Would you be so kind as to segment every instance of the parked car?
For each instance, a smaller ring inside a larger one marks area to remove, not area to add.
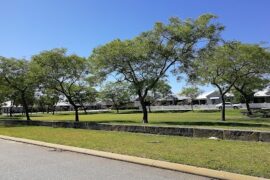
[[[242,105],[240,104],[233,104],[230,102],[225,102],[225,108],[230,108],[237,109],[242,108]],[[219,109],[222,109],[222,103],[218,104],[215,106]]]

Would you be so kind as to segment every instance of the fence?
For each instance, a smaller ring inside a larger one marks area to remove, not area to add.
[[[149,108],[153,111],[168,111],[187,110],[191,110],[191,106],[189,105],[170,105],[168,106],[152,106]],[[219,109],[213,104],[209,104],[207,105],[193,105],[193,109],[196,110],[212,110]],[[270,103],[250,103],[250,107],[253,108],[261,108],[270,109]],[[246,105],[244,104],[240,104],[242,105],[242,109],[246,109]]]
[[[250,103],[250,108],[261,108],[270,109],[270,103]],[[246,105],[244,104],[241,105],[243,106],[241,107],[246,108]]]

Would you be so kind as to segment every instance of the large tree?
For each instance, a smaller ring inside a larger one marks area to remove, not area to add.
[[[250,57],[258,55],[248,51],[245,46],[238,42],[225,42],[224,44],[217,47],[212,51],[210,53],[206,53],[195,61],[195,67],[197,74],[197,76],[201,82],[205,83],[209,83],[215,86],[219,91],[221,97],[222,103],[222,107],[221,120],[225,122],[225,95],[230,91],[233,86],[237,86],[242,83],[248,81],[246,78],[259,72],[261,68],[260,62],[257,58],[256,60]]]
[[[107,44],[94,49],[90,59],[98,76],[105,76],[109,74],[112,74],[120,80],[124,80],[130,83],[134,88],[139,99],[143,112],[143,123],[148,123],[148,118],[146,97],[149,91],[153,89],[159,80],[165,78],[167,71],[177,65],[181,67],[180,69],[187,69],[190,60],[199,55],[201,51],[205,51],[215,44],[219,38],[219,32],[224,28],[211,20],[216,17],[215,16],[207,14],[201,16],[197,19],[193,20],[192,19],[182,20],[178,18],[171,18],[169,24],[157,23],[151,31],[145,32],[131,40],[115,40]]]
[[[28,61],[19,59],[11,58],[0,57],[0,74],[1,84],[9,88],[11,88],[14,93],[15,90],[18,94],[20,101],[23,106],[27,120],[32,120],[30,119],[29,110],[29,102],[33,100],[33,96],[37,83],[35,76],[31,69],[31,63]]]
[[[256,44],[244,44],[239,42],[235,42],[234,50],[238,55],[236,60],[235,66],[244,66],[238,73],[238,80],[234,83],[233,87],[241,94],[244,99],[249,116],[252,114],[249,104],[252,97],[256,91],[265,88],[269,82],[270,64],[270,52],[266,49]]]
[[[36,74],[42,81],[45,87],[56,91],[63,95],[73,107],[75,112],[75,121],[78,122],[79,120],[79,115],[78,110],[80,106],[77,102],[78,93],[83,92],[88,83],[87,79],[89,75],[89,67],[87,62],[85,59],[74,54],[68,56],[65,49],[55,49],[48,51],[44,51],[39,54],[32,57],[36,70]]]

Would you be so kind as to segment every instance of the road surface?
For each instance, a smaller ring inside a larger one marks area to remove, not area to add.
[[[207,178],[193,175],[174,171],[167,170],[151,167],[130,163],[113,160],[87,155],[58,150],[10,141],[0,139],[0,179],[9,180],[14,180],[18,179],[23,180],[40,180],[48,180],[52,179],[61,180],[89,180],[93,179],[102,180],[144,180],[168,180],[172,179],[189,180],[206,180],[210,178]]]

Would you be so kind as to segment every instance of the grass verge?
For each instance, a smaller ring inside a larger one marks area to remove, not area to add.
[[[227,120],[226,122],[220,122],[220,112],[203,112],[199,111],[189,112],[169,112],[149,113],[149,125],[168,126],[185,126],[198,127],[213,128],[232,129],[255,130],[259,130],[270,131],[270,118],[250,118],[241,114],[239,110],[227,110],[226,114]],[[121,111],[121,113],[117,114],[113,112],[109,112],[85,114],[80,114],[80,121],[87,121],[100,123],[121,124],[134,124],[141,125],[142,114],[139,112],[136,113],[131,111]],[[32,120],[53,121],[74,121],[74,115],[72,112],[64,113],[63,112],[55,115],[49,114],[44,114],[40,113],[36,114],[32,114]],[[10,119],[22,119],[25,117],[19,116],[15,116]],[[2,116],[0,119],[7,119],[7,116]]]
[[[219,140],[221,141],[197,138],[175,137],[170,136],[152,135],[118,132],[95,131],[74,129],[51,128],[45,127],[0,127],[0,134],[9,136],[25,138],[47,142],[66,145],[117,153],[173,162],[184,164],[197,166],[249,175],[265,177],[270,179],[270,143],[232,141]]]

